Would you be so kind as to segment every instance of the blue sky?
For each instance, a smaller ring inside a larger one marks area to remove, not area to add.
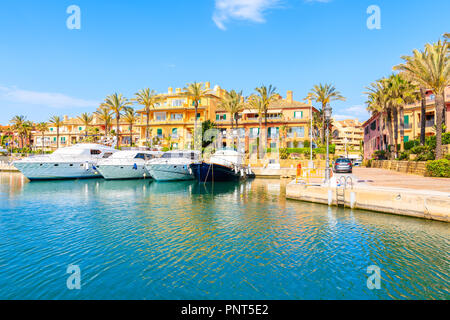
[[[93,112],[105,96],[118,91],[129,97],[141,88],[148,87],[164,93],[168,87],[183,87],[186,83],[196,81],[209,81],[226,89],[242,89],[247,96],[260,84],[273,84],[284,97],[287,90],[293,90],[295,100],[302,100],[314,84],[332,82],[348,100],[333,104],[334,114],[341,118],[350,117],[366,120],[364,89],[369,83],[392,72],[392,66],[401,62],[400,56],[408,54],[415,48],[422,48],[426,42],[437,41],[444,32],[450,32],[450,1],[446,0],[260,0],[151,0],[109,1],[95,0],[16,0],[0,2],[0,124],[6,124],[15,115],[22,114],[35,121],[44,121],[54,115],[77,115],[82,112]],[[81,8],[81,30],[70,30],[66,27],[67,9],[72,4]],[[373,3],[381,8],[381,30],[368,30],[366,23],[369,16],[365,11]]]

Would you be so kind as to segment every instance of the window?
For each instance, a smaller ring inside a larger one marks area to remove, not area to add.
[[[177,138],[178,137],[177,128],[173,128],[172,131],[172,138]]]
[[[303,117],[303,111],[298,111],[294,112],[294,119],[302,119]]]
[[[289,127],[287,131],[287,136],[288,138],[292,138],[295,137],[295,133],[297,138],[304,138],[305,136],[305,128],[303,127]]]
[[[164,112],[157,112],[156,114],[155,112],[155,117],[156,121],[166,121],[166,113]]]
[[[172,106],[175,107],[179,107],[183,106],[183,104],[187,101],[184,99],[174,99],[176,100],[172,100]]]
[[[365,130],[365,135],[369,135],[369,127],[366,127]]]
[[[255,138],[259,136],[259,128],[251,128],[250,131],[250,136],[251,138]]]
[[[99,150],[92,150],[90,151],[91,155],[100,155],[102,152]]]
[[[54,130],[54,128],[50,128],[50,131],[53,132]]]
[[[216,114],[216,121],[225,121],[226,119],[226,114]]]
[[[372,131],[376,130],[377,126],[377,122],[375,121],[371,123],[370,127]]]
[[[409,115],[405,115],[404,118],[404,124],[407,125],[409,124]]]
[[[279,128],[277,127],[269,127],[268,130],[268,136],[271,138],[277,138],[279,134]]]
[[[158,137],[162,137],[163,133],[162,129],[157,129],[157,135]]]
[[[171,117],[172,120],[183,120],[183,114],[178,113],[176,114],[172,114]]]
[[[198,120],[201,116],[201,114],[199,113],[197,113],[197,118]]]
[[[404,142],[408,142],[409,140],[409,136],[404,136]]]
[[[81,131],[84,129],[81,127],[78,128],[80,132]]]
[[[139,159],[146,160],[146,155],[142,153],[140,153],[136,155],[135,158],[135,159]]]

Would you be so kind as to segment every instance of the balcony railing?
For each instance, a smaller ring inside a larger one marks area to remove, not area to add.
[[[431,127],[435,126],[435,121],[433,120],[426,120],[426,127]]]

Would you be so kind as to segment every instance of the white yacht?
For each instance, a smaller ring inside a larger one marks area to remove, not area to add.
[[[146,163],[145,167],[152,177],[154,179],[158,181],[192,180],[194,177],[192,170],[190,167],[191,164],[199,162],[202,154],[198,151],[171,151],[163,154],[160,158],[151,160]]]
[[[96,168],[97,164],[100,159],[107,158],[119,150],[99,144],[79,144],[72,146],[58,149],[53,153],[49,155],[42,155],[29,157],[12,163],[25,176],[30,180],[74,179],[100,177]]]
[[[151,177],[147,170],[145,168],[145,162],[155,158],[159,158],[163,153],[158,151],[138,151],[120,151],[114,154],[110,157],[106,159],[103,159],[98,162],[97,169],[104,178],[108,180],[123,179],[135,179]]]

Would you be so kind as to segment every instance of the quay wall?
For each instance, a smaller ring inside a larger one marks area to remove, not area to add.
[[[371,168],[375,168],[391,170],[403,173],[412,174],[423,176],[427,175],[426,174],[426,162],[408,161],[402,161],[380,160],[372,160]]]
[[[345,190],[345,206],[351,208],[394,214],[434,220],[448,222],[450,222],[450,195],[446,193],[394,188],[368,187],[364,186]],[[312,186],[297,184],[293,182],[286,187],[286,197],[290,199],[325,204],[331,206],[337,206],[337,197],[336,188],[321,186]]]

